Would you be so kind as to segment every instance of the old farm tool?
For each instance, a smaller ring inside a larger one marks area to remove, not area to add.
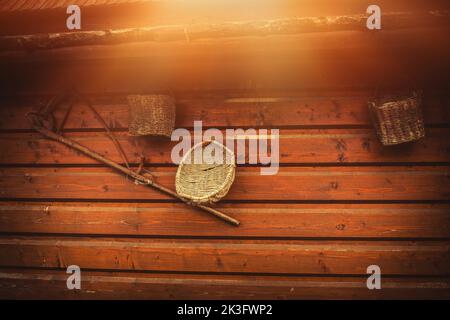
[[[137,171],[133,171],[129,165],[124,152],[114,135],[105,122],[96,111],[88,99],[76,94],[69,97],[62,96],[55,98],[43,109],[36,113],[30,113],[27,115],[31,122],[33,128],[47,138],[58,142],[80,152],[85,155],[98,161],[134,179],[135,182],[141,184],[151,187],[161,192],[180,200],[184,203],[207,212],[224,221],[232,225],[237,226],[241,225],[239,221],[213,208],[182,197],[174,191],[159,184],[153,180],[151,174],[141,174],[142,168],[142,162]],[[103,125],[108,135],[121,155],[126,166],[122,165],[111,160],[69,138],[63,136],[61,132],[71,110],[73,104],[78,101],[84,103],[92,110],[96,117]],[[64,101],[69,101],[69,107],[60,125],[56,129],[56,123],[53,116],[53,112],[59,104]]]

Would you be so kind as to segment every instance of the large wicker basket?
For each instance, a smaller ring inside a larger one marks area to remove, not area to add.
[[[383,145],[389,146],[417,140],[425,136],[425,132],[421,107],[421,93],[415,92],[412,97],[394,100],[387,99],[370,101],[369,104],[370,113],[378,136]]]
[[[176,111],[175,102],[172,97],[164,95],[130,95],[127,97],[130,108],[129,125],[129,133],[134,136],[141,136],[145,135],[156,136],[170,137],[174,128]]]
[[[224,197],[228,192],[234,180],[236,167],[234,153],[223,145],[215,141],[206,141],[198,144],[191,148],[181,161],[176,174],[176,191],[180,196],[193,202],[199,204],[215,203]],[[207,156],[210,152],[205,153],[205,148],[211,144],[215,144],[215,150],[220,149],[222,153],[223,163],[212,163],[211,158]],[[203,161],[203,163],[195,163],[194,153],[200,149]]]

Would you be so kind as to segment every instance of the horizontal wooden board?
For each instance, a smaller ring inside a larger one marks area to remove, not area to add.
[[[367,103],[375,95],[375,91],[339,91],[321,92],[313,91],[311,92],[290,92],[266,94],[241,94],[215,95],[191,97],[175,96],[177,108],[176,127],[181,128],[192,128],[195,121],[202,121],[203,127],[234,128],[259,128],[341,126],[371,126]],[[37,112],[40,106],[45,105],[50,97],[29,98],[25,97],[18,97],[9,99],[2,98],[0,109],[0,130],[29,130],[31,127],[25,116],[31,112]],[[97,111],[112,129],[128,129],[128,107],[125,95],[110,97],[90,97]],[[430,93],[425,93],[422,109],[426,125],[450,125],[450,97],[445,94]],[[66,129],[74,130],[95,129],[104,129],[89,109],[81,104],[75,104],[65,125]],[[64,116],[65,106],[61,106],[55,114],[58,123]]]
[[[339,130],[280,130],[279,141],[279,160],[275,158],[271,161],[284,164],[321,163],[389,163],[450,162],[450,129],[428,129],[426,138],[412,144],[406,144],[394,147],[383,147],[372,129],[341,129]],[[0,133],[0,164],[94,164],[99,162],[84,155],[57,142],[48,140],[39,134],[21,133]],[[171,142],[167,140],[144,137],[132,137],[125,132],[115,134],[130,163],[139,163],[141,154],[145,156],[147,163],[156,164],[170,164],[175,165],[171,157],[172,150],[179,142]],[[117,162],[123,162],[121,156],[105,133],[69,133],[65,136]],[[221,142],[234,143],[234,150],[238,150],[236,145],[237,141],[247,141],[245,146],[246,164],[250,156],[256,160],[261,149],[259,138],[271,139],[270,131],[264,131],[256,130],[254,135],[247,138],[243,135],[236,137],[222,133],[226,138]],[[194,139],[194,132],[192,131],[185,136],[193,147]],[[248,147],[251,140],[258,148],[250,152]]]
[[[277,175],[262,176],[259,168],[238,168],[235,181],[225,200],[274,200],[303,201],[320,200],[324,201],[341,200],[376,200],[380,201],[401,200],[449,200],[450,188],[449,180],[450,174],[449,167],[381,167],[377,168],[367,167],[356,168],[350,167],[319,168],[309,167],[292,168],[280,167]],[[0,198],[59,199],[92,199],[161,200],[170,198],[148,187],[138,184],[108,168],[1,168],[0,173]],[[165,186],[174,188],[175,168],[154,168],[153,173],[157,182]]]
[[[234,38],[223,40],[178,41],[171,43],[152,44],[146,43],[121,46],[87,47],[85,51],[50,52],[42,56],[25,53],[15,56],[5,56],[0,65],[5,71],[0,76],[0,95],[34,93],[56,93],[69,88],[77,88],[80,92],[97,93],[187,92],[235,90],[240,91],[262,91],[274,89],[347,88],[389,88],[393,87],[410,88],[447,88],[448,80],[450,46],[445,46],[449,28],[423,28],[371,33],[356,31],[303,34],[299,36],[275,36]]]
[[[450,238],[450,205],[382,204],[378,205],[350,204],[343,205],[337,204],[282,204],[223,204],[218,207],[241,221],[239,228],[224,225],[220,220],[212,219],[206,214],[180,204],[104,203],[32,203],[2,202],[0,206],[0,233],[82,234],[136,236],[235,237],[296,238],[322,238]]]
[[[449,278],[415,278],[410,277],[394,278],[382,278],[382,290],[368,290],[366,284],[366,277],[293,277],[271,276],[200,275],[124,273],[110,272],[94,272],[82,271],[81,290],[67,290],[66,282],[68,276],[65,271],[25,270],[3,269],[0,273],[0,298],[5,299],[202,299],[237,299],[241,300],[266,299],[450,299],[450,283]]]
[[[0,237],[0,267],[27,267],[66,268],[70,265],[77,265],[84,269],[129,270],[247,273],[320,274],[328,274],[365,275],[367,267],[374,264],[380,266],[384,275],[450,275],[450,242],[420,241],[381,242],[347,241],[313,241],[199,240],[179,239],[175,240],[141,239],[80,238]]]

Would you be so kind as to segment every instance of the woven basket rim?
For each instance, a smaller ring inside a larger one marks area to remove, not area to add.
[[[403,104],[410,103],[417,104],[417,102],[416,98],[412,97],[411,98],[403,99],[402,100],[390,101],[384,102],[379,105],[375,104],[375,107],[381,110],[383,109],[395,107],[400,107],[405,105]]]
[[[197,201],[209,200],[226,188],[228,187],[229,183],[234,181],[235,171],[236,165],[234,157],[235,157],[234,153],[228,148],[224,145],[214,140],[206,140],[208,141],[203,141],[193,146],[183,157],[180,162],[177,171],[175,181],[177,185],[181,177],[182,168],[186,165],[186,160],[197,148],[201,147],[205,144],[213,143],[218,145],[224,149],[228,153],[232,155],[231,160],[232,158],[232,164],[224,163],[230,166],[231,170],[228,170],[226,177],[220,186],[219,186],[213,191],[200,197],[196,196],[189,195],[182,192],[177,192],[181,197]]]
[[[393,106],[409,102],[411,102],[417,105],[420,104],[420,103],[422,99],[422,95],[421,91],[413,91],[413,92],[407,95],[406,94],[400,97],[381,97],[375,98],[369,101],[369,105],[376,108],[380,109],[389,108]]]

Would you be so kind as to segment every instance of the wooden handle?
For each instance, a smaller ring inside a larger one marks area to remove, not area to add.
[[[212,214],[228,223],[229,223],[235,226],[239,226],[240,224],[241,223],[237,220],[217,210],[207,206],[201,205],[197,205],[197,207]]]

